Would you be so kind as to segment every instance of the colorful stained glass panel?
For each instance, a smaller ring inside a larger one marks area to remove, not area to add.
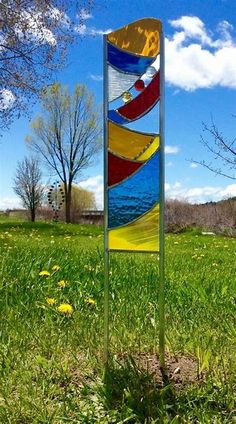
[[[160,169],[160,135],[137,131],[136,121],[150,112],[160,99],[160,75],[158,57],[160,52],[161,22],[151,18],[145,18],[127,25],[107,35],[106,40],[107,76],[105,82],[108,91],[106,98],[111,101],[120,97],[124,104],[119,107],[110,107],[106,112],[108,118],[106,136],[106,160],[107,164],[106,173],[106,187],[105,205],[107,212],[107,250],[152,251],[157,252],[159,248]],[[130,122],[135,129],[124,128]]]

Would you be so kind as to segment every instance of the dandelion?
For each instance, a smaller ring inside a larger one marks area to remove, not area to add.
[[[56,300],[53,298],[46,298],[46,303],[51,306],[55,305],[56,304]]]
[[[73,307],[71,305],[67,303],[62,303],[64,304],[61,304],[57,307],[57,311],[62,314],[70,316],[73,312]]]
[[[39,272],[39,276],[47,276],[45,277],[50,276],[50,273],[46,270],[41,270],[43,271]]]
[[[85,300],[85,303],[89,305],[94,306],[96,305],[96,301],[94,299],[90,298],[89,298]]]
[[[65,280],[62,280],[58,281],[57,285],[61,288],[65,288],[66,284],[66,281]]]
[[[60,266],[58,265],[54,265],[52,268],[52,270],[56,272],[56,271],[60,270]]]

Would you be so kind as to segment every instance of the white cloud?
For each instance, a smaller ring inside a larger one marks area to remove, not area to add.
[[[231,34],[233,28],[231,24],[226,21],[221,21],[216,30],[217,38],[212,35],[206,28],[203,22],[197,16],[183,16],[176,20],[170,21],[170,25],[176,29],[173,36],[165,39],[166,55],[166,80],[172,85],[183,89],[187,91],[192,91],[201,88],[208,88],[218,86],[236,88],[236,43]]]
[[[0,110],[4,110],[8,109],[12,107],[16,99],[16,98],[12,92],[10,90],[6,89],[2,89],[1,91],[0,89]]]
[[[13,29],[16,34],[25,42],[25,35],[27,38],[27,42],[33,42],[37,43],[42,44],[48,43],[54,46],[57,44],[56,39],[52,31],[45,26],[43,22],[42,14],[37,12],[32,8],[29,10],[31,11],[23,10],[21,14],[21,21],[16,23]],[[59,15],[62,17],[61,13],[55,7],[51,11],[53,17],[59,20]]]
[[[96,205],[98,209],[103,209],[103,176],[101,175],[96,175],[98,176],[91,177],[79,183],[79,186],[83,188],[93,192],[95,196]]]
[[[168,154],[177,154],[179,151],[179,147],[177,146],[166,145],[165,148],[165,153]]]
[[[206,186],[190,188],[184,187],[178,182],[172,185],[168,183],[165,184],[165,190],[167,198],[190,201],[188,202],[193,203],[202,203],[210,201],[216,201],[236,196],[236,184],[231,184],[227,186],[223,187]]]
[[[103,81],[103,76],[101,75],[90,74],[90,78],[93,80],[98,82]]]
[[[173,166],[173,162],[170,161],[166,163],[167,168],[168,167],[172,167]]]
[[[111,32],[112,32],[112,29],[98,29],[94,27],[88,27],[85,23],[78,25],[75,27],[75,31],[79,33],[80,35],[85,36],[90,36],[94,37],[98,36],[102,36]]]
[[[194,163],[191,163],[190,166],[190,168],[194,168],[193,169],[198,167],[198,164]]]
[[[22,206],[18,197],[4,197],[0,199],[0,210],[13,209],[18,208],[22,208]]]

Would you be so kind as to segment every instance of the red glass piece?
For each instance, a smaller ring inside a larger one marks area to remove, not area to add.
[[[145,87],[144,81],[141,79],[140,79],[136,81],[134,85],[135,89],[138,91],[142,91]]]
[[[136,97],[133,100],[117,109],[117,112],[123,117],[131,121],[137,119],[147,113],[153,107],[160,97],[160,73],[158,72],[156,76],[152,80],[146,88]]]
[[[124,159],[119,157],[115,155],[110,152],[108,152],[108,186],[111,186],[120,182],[132,174],[138,169],[139,169],[142,164],[142,162],[136,162]]]

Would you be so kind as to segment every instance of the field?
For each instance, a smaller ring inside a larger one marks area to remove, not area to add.
[[[101,227],[40,223],[10,222],[2,219],[0,225],[0,248],[1,252],[0,275],[0,333],[0,423],[6,424],[63,423],[211,423],[236,423],[235,399],[236,385],[236,324],[235,320],[236,304],[236,239],[206,235],[197,230],[176,235],[166,235],[166,348],[168,358],[183,358],[197,364],[196,378],[192,382],[171,380],[163,387],[147,365],[149,358],[153,358],[158,349],[158,261],[156,255],[113,254],[111,259],[110,292],[111,364],[105,376],[103,362],[103,239]]]

